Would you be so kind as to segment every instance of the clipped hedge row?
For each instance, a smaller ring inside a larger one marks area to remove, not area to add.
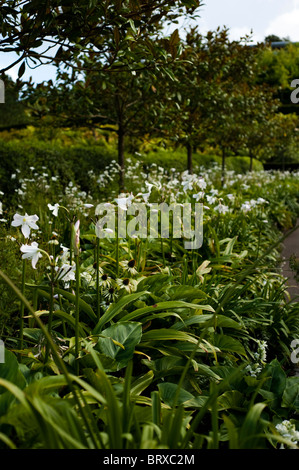
[[[91,182],[88,173],[91,169],[98,175],[113,159],[117,161],[117,151],[115,145],[107,144],[102,140],[98,143],[93,143],[66,145],[45,140],[27,139],[0,140],[0,157],[1,161],[0,172],[1,189],[7,196],[15,191],[14,181],[10,176],[20,169],[20,175],[28,177],[30,167],[34,167],[41,174],[44,167],[48,169],[51,176],[58,176],[62,185],[67,184],[70,180],[76,183],[84,190],[88,191]],[[178,171],[186,171],[186,153],[183,148],[176,150],[159,148],[147,153],[130,155],[133,161],[142,160],[145,166],[149,166],[154,163],[168,170],[174,168]],[[200,167],[211,168],[215,163],[221,164],[220,156],[198,153],[193,154],[194,170]],[[226,162],[227,170],[234,170],[239,173],[245,173],[249,168],[249,157],[228,157]],[[263,169],[262,163],[254,161],[254,170]]]
[[[149,164],[154,163],[167,169],[174,167],[178,171],[184,171],[187,167],[187,155],[186,150],[182,149],[173,150],[169,149],[157,148],[157,149],[144,154],[143,153],[141,158],[144,163]],[[221,165],[221,157],[213,153],[205,153],[195,152],[193,155],[193,163],[194,170],[195,172],[197,167],[212,168],[214,164]],[[239,173],[244,173],[248,171],[250,166],[250,161],[249,157],[237,156],[230,156],[226,158],[226,166],[227,170],[233,170]],[[253,162],[253,170],[263,170],[263,164],[255,160]]]
[[[96,173],[102,171],[111,160],[116,157],[115,152],[108,147],[101,145],[89,145],[61,146],[42,141],[38,143],[30,144],[30,141],[17,141],[15,140],[10,142],[0,141],[0,157],[1,161],[0,172],[1,190],[7,194],[13,192],[15,188],[11,176],[18,169],[21,175],[28,175],[28,171],[30,167],[34,167],[38,172],[42,172],[43,167],[47,168],[52,176],[59,176],[61,183],[66,183],[71,180],[79,184],[84,190],[88,189],[89,183],[88,171],[93,169]]]

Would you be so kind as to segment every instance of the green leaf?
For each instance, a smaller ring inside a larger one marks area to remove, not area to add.
[[[288,377],[286,380],[286,386],[283,394],[282,401],[282,407],[289,408],[295,410],[299,413],[299,379],[298,375],[293,377]]]
[[[146,373],[146,374],[139,377],[132,383],[130,392],[132,396],[140,395],[152,382],[154,378],[154,374],[151,370]]]
[[[119,322],[102,331],[95,349],[99,349],[104,354],[109,357],[116,360],[118,370],[126,366],[133,356],[136,345],[140,342],[142,334],[142,327],[141,323],[133,322]]]
[[[180,41],[179,33],[178,29],[175,29],[171,35],[170,40],[170,45],[172,46],[176,46]]]
[[[140,297],[149,292],[146,291],[143,291],[132,294],[126,295],[120,299],[117,303],[113,304],[111,304],[105,313],[101,318],[97,324],[93,331],[93,334],[98,334],[106,323],[110,321],[117,315],[130,303],[136,300]],[[122,318],[123,322],[124,321],[128,320],[127,316]]]
[[[24,75],[26,66],[25,62],[24,60],[19,68],[18,73],[18,78],[20,78]]]
[[[240,448],[245,448],[249,449],[258,448],[258,444],[260,444],[261,439],[259,435],[262,431],[263,427],[261,420],[261,414],[264,409],[266,405],[262,403],[257,403],[251,407],[247,414],[243,424],[241,428],[239,436],[240,438]]]
[[[182,322],[178,322],[174,324],[171,328],[179,330],[187,326],[190,326],[196,324],[201,327],[214,326],[216,323],[216,326],[224,328],[227,327],[227,328],[242,329],[242,327],[234,320],[230,318],[223,315],[216,315],[216,320],[214,323],[214,315],[206,314],[202,315],[195,315],[187,319]]]
[[[18,362],[16,356],[9,350],[5,349],[4,356],[5,362],[0,364],[0,378],[5,380],[15,385],[20,388],[24,388],[26,384],[26,381],[23,375],[20,371]],[[14,400],[14,396],[11,392],[0,386],[0,416],[6,413],[10,404]]]
[[[177,402],[177,406],[182,404],[186,407],[202,408],[208,397],[202,396],[195,397],[189,392],[181,388],[179,392]],[[166,382],[158,384],[158,388],[160,392],[162,401],[171,407],[173,406],[178,387],[178,385],[173,383]]]
[[[214,334],[213,339],[213,344],[222,351],[240,354],[241,355],[246,356],[246,352],[240,341],[239,341],[234,338],[230,336],[218,334]]]
[[[266,365],[264,369],[265,376],[268,378],[263,385],[263,390],[269,391],[273,393],[275,398],[268,405],[273,409],[274,409],[280,406],[282,397],[286,386],[286,375],[277,359],[274,359],[271,363]]]
[[[240,392],[236,390],[229,390],[224,393],[218,397],[218,411],[225,410],[233,408],[233,409],[240,410],[243,403],[243,394]]]
[[[198,340],[194,337],[186,333],[169,329],[158,329],[156,330],[152,330],[147,332],[143,334],[142,338],[142,342],[153,341],[186,341],[195,344],[197,344]]]
[[[204,310],[214,312],[214,310],[211,306],[207,305],[202,305],[189,303],[182,301],[176,300],[178,301],[172,301],[160,302],[156,304],[139,309],[132,312],[123,317],[123,320],[129,320],[136,319],[145,315],[149,313],[153,314],[159,311],[173,309],[179,309],[186,308],[184,309]]]

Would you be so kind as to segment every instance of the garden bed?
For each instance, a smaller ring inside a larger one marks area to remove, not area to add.
[[[221,171],[200,169],[196,175],[168,171],[153,164],[146,174],[141,163],[127,167],[127,193],[117,198],[118,167],[112,164],[100,175],[90,171],[90,192],[84,192],[71,182],[63,188],[55,175],[39,175],[33,167],[30,175],[16,175],[19,207],[4,206],[1,230],[1,288],[3,292],[0,324],[5,346],[5,362],[0,365],[0,436],[2,447],[132,449],[273,448],[296,447],[298,439],[298,399],[299,377],[289,376],[296,358],[290,344],[299,336],[298,303],[285,300],[286,280],[280,271],[280,250],[284,229],[292,229],[298,216],[299,175],[295,173],[253,172],[242,176],[232,172],[227,172],[225,187],[221,186]],[[203,239],[200,248],[187,250],[184,237],[166,237],[100,238],[98,203],[108,203],[118,212],[124,205],[127,211],[133,201],[145,204],[148,212],[155,203],[203,205]]]

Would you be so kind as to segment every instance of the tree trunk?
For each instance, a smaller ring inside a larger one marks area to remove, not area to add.
[[[190,174],[193,174],[192,156],[192,147],[190,143],[189,142],[186,144],[187,152],[187,168]]]
[[[121,125],[119,126],[118,135],[118,163],[120,167],[119,172],[119,190],[121,193],[124,189],[124,177],[125,169],[124,148],[124,133]]]
[[[222,148],[222,169],[221,182],[221,186],[223,187],[225,183],[225,159],[226,157],[225,150],[226,149]]]

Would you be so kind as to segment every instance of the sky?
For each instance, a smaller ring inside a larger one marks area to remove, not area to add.
[[[199,9],[199,17],[196,21],[199,27],[199,31],[204,34],[208,31],[215,31],[218,26],[229,28],[230,39],[237,40],[246,35],[252,33],[253,42],[262,42],[267,35],[274,34],[282,38],[288,37],[292,41],[299,41],[299,0],[202,0],[205,4]],[[22,79],[29,79],[30,75],[36,83],[51,79],[55,80],[55,67],[51,66],[44,66],[34,70],[27,71]],[[0,68],[14,61],[16,56],[10,53],[0,53]],[[17,79],[18,66],[10,70],[9,73],[13,79]],[[183,30],[186,25],[182,22],[180,26]],[[176,26],[169,28],[169,32],[176,27]]]

